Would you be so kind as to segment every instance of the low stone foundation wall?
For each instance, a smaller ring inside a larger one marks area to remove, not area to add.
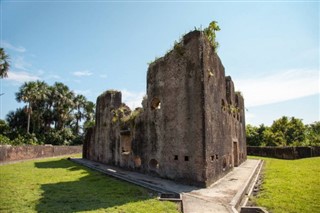
[[[18,146],[4,145],[0,145],[0,162],[16,161],[36,158],[49,157],[72,154],[82,153],[82,146],[63,146],[41,145],[34,145]]]
[[[259,156],[266,157],[278,158],[283,159],[295,159],[313,157],[320,156],[320,147],[263,147],[247,146],[247,155]]]

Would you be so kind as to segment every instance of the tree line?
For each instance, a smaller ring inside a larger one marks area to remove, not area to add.
[[[44,144],[65,145],[82,144],[84,136],[85,128],[94,125],[94,119],[95,105],[86,99],[85,96],[75,93],[62,83],[58,82],[51,86],[43,81],[31,81],[23,84],[15,95],[18,102],[22,102],[27,105],[23,108],[19,108],[8,113],[5,120],[0,120],[0,144],[10,144],[14,145],[25,144]]]
[[[306,125],[301,121],[303,120],[293,117],[284,116],[279,119],[275,120],[270,127],[263,124],[258,126],[246,125],[246,137],[248,146],[320,146],[320,122],[318,121],[311,124]]]

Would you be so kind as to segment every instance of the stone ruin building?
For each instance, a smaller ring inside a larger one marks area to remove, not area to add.
[[[165,178],[184,183],[203,187],[207,187],[246,160],[245,115],[244,100],[240,92],[235,92],[233,82],[229,76],[225,77],[225,71],[220,59],[206,36],[200,31],[194,31],[185,35],[180,43],[175,44],[173,50],[149,65],[147,76],[147,94],[142,102],[142,108],[137,108],[133,111],[122,102],[121,92],[110,90],[103,93],[97,98],[96,111],[96,126],[88,130],[85,141],[83,157],[87,159]]]

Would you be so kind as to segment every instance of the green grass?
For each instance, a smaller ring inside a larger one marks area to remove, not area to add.
[[[259,206],[266,207],[270,212],[277,213],[313,213],[320,212],[320,157],[295,160],[285,160],[257,157],[253,158],[257,158],[265,160],[265,166],[263,172],[264,177],[261,190],[256,198],[252,199]]]
[[[98,172],[93,171],[62,158],[57,158],[53,159],[48,159],[38,160],[0,166],[0,212],[69,212],[109,212],[134,213],[139,212],[144,213],[155,212],[178,212],[176,203],[167,202],[161,202],[156,199],[156,193],[128,183],[111,178]]]

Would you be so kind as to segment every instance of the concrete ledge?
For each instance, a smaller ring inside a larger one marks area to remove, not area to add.
[[[268,211],[261,207],[242,207],[240,213],[268,213]]]
[[[261,170],[263,163],[262,159],[261,161],[260,159],[259,162],[252,171],[249,178],[243,186],[236,194],[231,201],[230,204],[231,207],[233,212],[238,212],[240,209],[241,203],[246,203],[245,199],[247,199],[247,197],[246,195],[250,194],[250,190],[252,190],[255,182],[256,182],[257,179]]]

